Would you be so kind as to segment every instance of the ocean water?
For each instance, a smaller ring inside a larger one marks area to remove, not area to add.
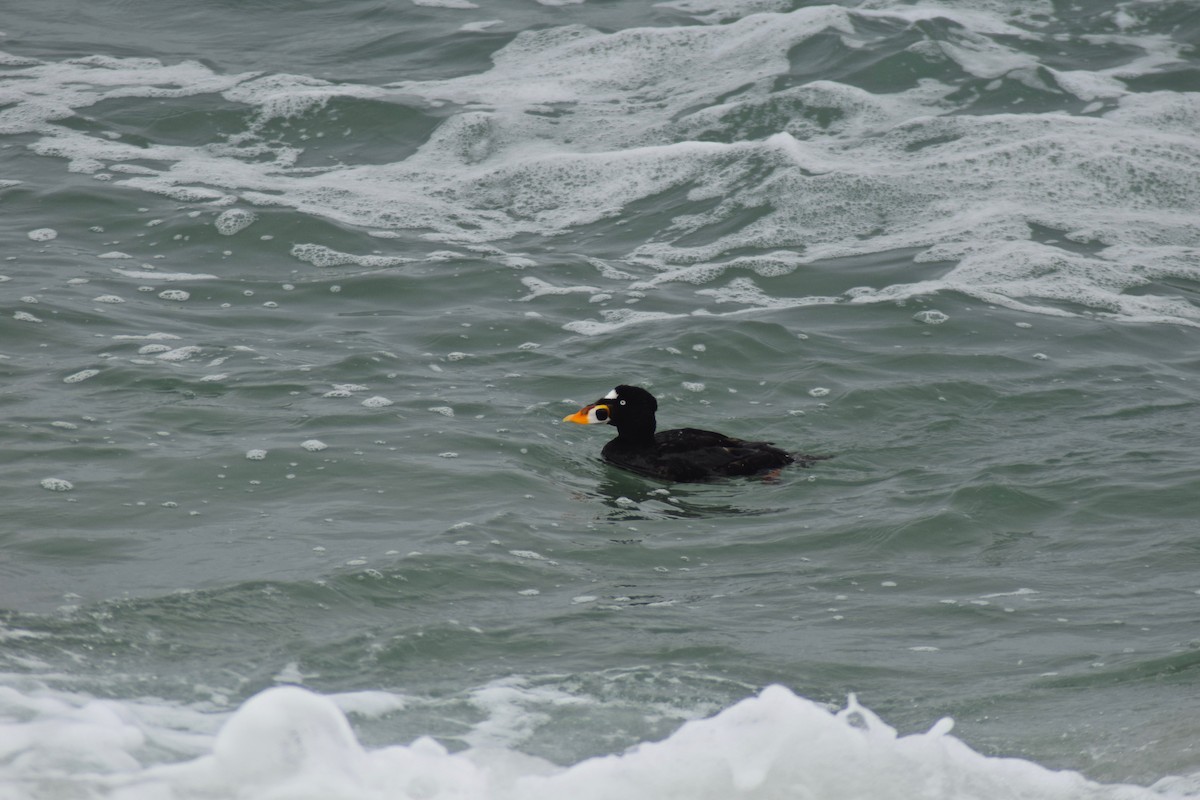
[[[51,3],[6,9],[0,32],[0,799],[415,798],[539,799],[1200,798],[1200,5],[1176,2],[674,0],[455,0]],[[610,429],[559,422],[618,383],[644,384],[659,397],[661,426],[701,426],[835,458],[766,479],[668,485],[620,472],[597,460]]]

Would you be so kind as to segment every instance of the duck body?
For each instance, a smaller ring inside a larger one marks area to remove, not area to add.
[[[639,387],[621,385],[595,403],[586,406],[563,420],[583,424],[609,424],[617,427],[618,435],[604,446],[601,457],[616,466],[648,477],[677,482],[702,482],[727,477],[756,475],[799,462],[803,466],[823,456],[796,456],[767,442],[743,440],[712,431],[690,428],[656,431],[657,400],[647,391]]]
[[[727,436],[717,432],[692,428],[682,428],[656,432],[649,444],[624,442],[620,436],[607,443],[601,451],[602,458],[614,465],[646,476],[677,482],[700,482],[725,477],[752,475],[783,467],[794,462],[793,455],[766,442],[751,442]]]

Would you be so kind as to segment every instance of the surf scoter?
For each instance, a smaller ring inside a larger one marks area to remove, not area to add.
[[[620,385],[597,401],[564,418],[565,422],[581,424],[609,424],[617,427],[617,436],[602,448],[602,458],[616,466],[647,476],[675,482],[700,482],[724,477],[754,475],[795,463],[805,466],[829,456],[793,455],[767,442],[746,441],[705,430],[686,428],[656,432],[657,401],[651,393],[640,387]]]

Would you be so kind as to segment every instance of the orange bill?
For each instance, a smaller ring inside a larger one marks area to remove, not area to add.
[[[594,404],[583,407],[578,411],[563,418],[563,422],[570,422],[578,424],[592,424],[599,421],[594,418],[590,413],[597,408],[608,408]]]

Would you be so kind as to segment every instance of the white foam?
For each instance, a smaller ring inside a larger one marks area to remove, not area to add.
[[[495,19],[491,20],[483,20],[474,22],[466,23],[460,26],[459,30],[468,33],[476,33],[483,32],[491,28],[505,24],[502,20]]]
[[[311,439],[301,442],[300,446],[304,449],[311,452],[318,452],[327,449],[328,445],[317,439]]]
[[[929,325],[939,325],[949,321],[949,316],[940,311],[930,309],[918,312],[912,316],[914,320]]]
[[[49,241],[55,239],[58,235],[57,231],[51,228],[40,228],[29,231],[27,235],[30,240],[41,242]]]
[[[177,335],[163,332],[156,332],[148,334],[119,334],[112,337],[115,340],[179,340],[181,337]]]
[[[521,279],[522,283],[529,289],[530,293],[518,299],[523,302],[527,302],[543,296],[558,295],[565,295],[579,293],[594,294],[601,291],[598,287],[587,285],[581,285],[565,287],[555,286],[541,279],[530,276]]]
[[[89,379],[99,374],[100,370],[96,369],[85,369],[62,378],[64,383],[78,383]]]
[[[670,25],[605,32],[575,25],[524,30],[494,54],[486,72],[373,87],[292,75],[219,75],[201,64],[101,57],[13,64],[12,96],[0,114],[0,132],[30,134],[35,153],[67,159],[71,170],[105,172],[127,186],[183,199],[281,206],[381,233],[404,228],[459,245],[481,245],[528,233],[546,237],[621,218],[633,203],[684,191],[696,210],[678,214],[613,261],[638,268],[639,276],[615,269],[600,276],[643,292],[681,281],[706,286],[700,303],[742,305],[734,314],[813,303],[880,302],[951,291],[1025,311],[1068,315],[1073,304],[1123,320],[1200,325],[1196,304],[1159,292],[1127,292],[1155,281],[1139,269],[1163,248],[1198,248],[1195,221],[1200,215],[1200,165],[1196,164],[1200,94],[1133,90],[1130,82],[1192,58],[1178,37],[1140,32],[1131,6],[1112,16],[1115,29],[1083,39],[1113,54],[1101,68],[1062,70],[1046,54],[1061,49],[1039,14],[1055,15],[1052,4],[935,0],[897,7],[884,1],[796,7],[771,0],[676,0],[674,7],[720,24]],[[299,150],[259,135],[266,121],[312,112],[336,96],[458,106],[411,156],[394,163],[293,170]],[[913,42],[908,53],[998,88],[1008,83],[1061,99],[1060,112],[979,114],[962,99],[962,82],[927,79],[879,94],[828,79],[794,84],[792,57],[820,37],[837,37],[852,50],[889,29],[922,38],[924,23],[936,21],[941,34]],[[137,146],[57,124],[104,100],[185,96],[215,92],[255,110],[249,131],[217,146]],[[949,258],[958,265],[941,278],[906,282],[899,267],[888,284],[853,296],[780,298],[769,283],[712,286],[730,270],[750,270],[767,280],[813,262],[904,249],[917,249],[923,262]],[[400,256],[346,253],[311,242],[294,246],[293,256],[315,266],[391,267],[408,261]],[[567,330],[593,335],[681,314],[645,311],[570,322]],[[560,294],[614,295],[620,287],[568,285],[545,280],[527,285],[529,302]],[[1030,228],[1048,228],[1097,249],[1086,256],[1035,241]],[[999,252],[1016,250],[1018,274]],[[1086,102],[1088,116],[1071,115]]]
[[[205,273],[185,273],[179,272],[173,273],[161,272],[153,270],[138,270],[113,268],[112,272],[128,277],[144,280],[153,280],[161,282],[171,282],[205,280],[211,280],[218,279],[216,275]]]
[[[396,256],[358,255],[340,252],[325,246],[316,244],[297,244],[292,247],[291,252],[292,256],[300,260],[322,268],[351,264],[364,267],[384,268],[412,262],[412,258]]]
[[[619,309],[605,309],[601,311],[602,320],[587,319],[568,323],[563,326],[566,330],[586,335],[602,335],[610,333],[625,327],[649,322],[682,318],[689,315],[664,312],[639,312],[624,308]]]
[[[518,684],[497,683],[473,692],[472,704],[487,716],[462,737],[468,748],[456,753],[426,735],[404,743],[364,748],[345,715],[405,714],[409,699],[376,691],[326,697],[296,686],[279,686],[257,694],[228,716],[173,705],[95,699],[42,689],[0,689],[0,707],[6,719],[6,758],[0,762],[0,782],[29,791],[28,796],[80,796],[126,800],[162,800],[166,798],[356,798],[360,800],[456,798],[479,800],[765,800],[769,798],[943,798],[957,800],[1142,800],[1195,797],[1196,779],[1167,779],[1157,789],[1094,783],[1070,771],[1053,771],[1023,759],[982,756],[951,735],[952,721],[943,718],[926,732],[901,735],[852,698],[837,713],[775,685],[710,717],[687,722],[662,741],[645,742],[622,753],[589,758],[562,766],[523,754],[517,748],[544,717],[530,709],[586,709],[593,701],[561,691],[531,691]]]
[[[216,219],[214,224],[219,233],[227,236],[231,236],[247,228],[257,220],[257,214],[249,210],[237,208],[232,208],[224,210]]]
[[[164,361],[175,362],[189,360],[202,352],[201,346],[191,345],[166,350],[157,354],[156,358]]]
[[[62,492],[71,491],[74,487],[70,481],[64,479],[53,477],[41,479],[40,483],[41,487],[47,490],[57,492]]]
[[[523,559],[544,562],[552,566],[558,566],[557,562],[535,551],[529,550],[510,550],[509,553],[515,557]]]

